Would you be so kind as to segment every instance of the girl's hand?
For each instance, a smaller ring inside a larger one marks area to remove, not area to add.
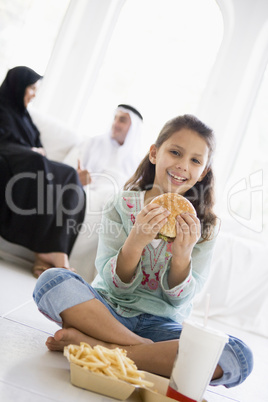
[[[170,288],[177,286],[185,280],[189,274],[191,256],[194,245],[196,244],[200,237],[201,232],[200,223],[199,219],[195,215],[188,213],[184,213],[177,217],[176,227],[177,233],[176,237],[172,245],[172,253],[171,268],[169,272],[168,279],[168,283]]]
[[[168,210],[156,204],[151,203],[145,206],[140,212],[137,216],[136,221],[131,232],[131,237],[134,244],[142,249],[154,239],[160,230],[167,221],[167,217],[170,213]]]
[[[189,213],[184,213],[177,216],[177,220],[176,225],[177,234],[172,246],[173,246],[172,253],[174,258],[179,257],[177,258],[182,258],[188,256],[190,259],[192,251],[194,246],[200,238],[201,232],[200,222],[198,218],[194,215]]]
[[[126,283],[130,282],[133,276],[142,254],[144,247],[152,241],[165,223],[170,212],[164,208],[156,204],[147,204],[136,217],[136,221],[131,231],[124,244],[118,257],[116,270],[117,274],[122,281]]]

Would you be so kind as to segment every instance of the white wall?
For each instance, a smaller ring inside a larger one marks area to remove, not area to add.
[[[219,151],[215,159],[218,179],[223,186],[232,170],[239,145],[243,137],[254,102],[268,59],[268,0],[217,0],[223,15],[225,32],[222,44],[216,62],[199,108],[199,113],[215,130],[217,137],[217,147]]]
[[[48,114],[61,120],[69,125],[74,126],[79,120],[85,101],[92,88],[106,49],[108,45],[110,36],[118,17],[121,8],[125,0],[71,0],[70,4],[68,9],[52,53],[44,79],[35,103],[35,107]]]

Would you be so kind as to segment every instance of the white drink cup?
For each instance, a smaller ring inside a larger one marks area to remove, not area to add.
[[[200,324],[187,321],[183,322],[183,328],[179,342],[179,350],[174,365],[167,393],[168,396],[181,402],[202,402],[204,394],[213,374],[225,345],[228,341],[228,335]]]

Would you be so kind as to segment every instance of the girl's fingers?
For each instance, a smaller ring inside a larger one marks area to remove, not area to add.
[[[154,238],[155,236],[160,230],[167,221],[167,217],[170,213],[168,210],[156,204],[150,204],[145,207],[142,210],[138,215],[135,224],[136,230],[138,230],[140,234]]]
[[[162,210],[164,211],[166,209],[162,207],[157,204],[149,203],[151,204],[148,204],[142,209],[140,213],[145,216],[150,213],[156,212]]]
[[[192,235],[196,235],[200,236],[200,224],[199,220],[196,216],[191,214],[185,213],[186,214],[182,214],[177,217],[177,221],[178,225],[177,226],[177,230],[182,233]]]
[[[151,225],[155,233],[157,234],[161,229],[167,222],[167,217],[162,218],[161,220],[153,221]]]
[[[170,214],[170,212],[166,209],[156,204],[148,204],[147,206],[143,208],[141,216],[142,215],[144,219],[147,223],[155,223],[159,222]]]
[[[184,233],[188,233],[190,232],[190,228],[188,224],[180,217],[178,217],[177,220],[176,225],[177,223],[177,230],[178,228],[180,232]]]

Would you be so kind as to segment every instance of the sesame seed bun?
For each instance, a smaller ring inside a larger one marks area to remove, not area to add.
[[[176,217],[182,213],[187,212],[196,215],[195,209],[189,200],[182,196],[176,193],[165,193],[153,199],[151,203],[157,204],[165,208],[170,211],[170,215],[167,218],[167,222],[161,229],[157,237],[162,239],[168,242],[173,242],[176,236]]]

